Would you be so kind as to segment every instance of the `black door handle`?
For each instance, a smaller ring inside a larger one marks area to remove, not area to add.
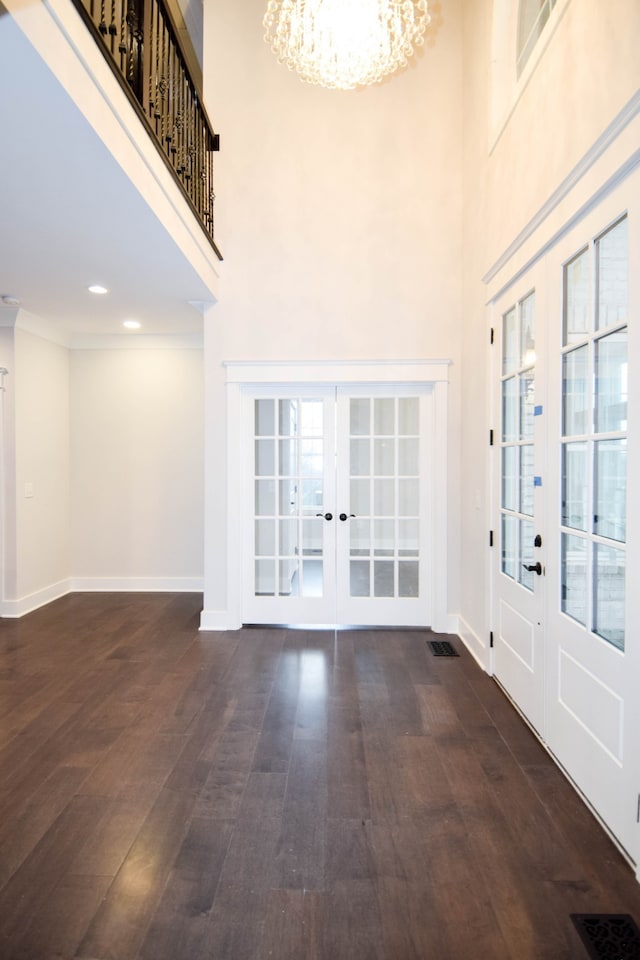
[[[354,513],[348,515],[344,512],[339,514],[339,519],[344,522],[345,521],[351,517],[355,517]]]
[[[524,568],[529,572],[535,572],[538,576],[542,575],[542,566],[540,562],[533,564],[534,565],[523,564]]]
[[[315,515],[318,517],[324,517],[325,520],[330,521],[333,519],[333,514],[329,512],[325,513],[326,514],[318,513]]]

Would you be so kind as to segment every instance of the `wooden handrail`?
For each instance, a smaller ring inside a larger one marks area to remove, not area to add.
[[[213,154],[219,150],[219,135],[215,133],[201,99],[199,87],[191,76],[173,17],[165,0],[72,0],[80,13],[146,127],[186,198],[220,260],[222,256],[214,241],[214,213]]]

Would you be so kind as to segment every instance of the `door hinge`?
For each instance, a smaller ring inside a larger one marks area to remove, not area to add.
[[[490,638],[490,648],[493,648],[494,646],[494,635],[493,631],[490,631],[489,640]]]
[[[489,445],[492,446],[494,445],[494,430],[490,428],[489,435]]]
[[[489,535],[489,546],[493,548],[494,543],[493,530],[490,530]]]
[[[494,329],[492,326],[490,329],[490,342],[492,346],[494,342]]]
[[[637,822],[640,823],[640,794],[638,795],[637,810]]]

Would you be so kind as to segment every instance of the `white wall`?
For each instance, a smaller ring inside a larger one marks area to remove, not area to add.
[[[262,20],[265,4],[260,0],[223,0],[205,7],[205,96],[221,130],[222,149],[217,164],[217,232],[225,257],[220,303],[210,313],[206,338],[206,387],[215,402],[216,415],[208,421],[207,441],[212,472],[225,442],[224,423],[218,416],[223,401],[224,360],[326,360],[439,358],[452,360],[449,413],[450,539],[449,610],[457,610],[459,467],[458,463],[461,258],[461,14],[459,1],[447,3],[429,31],[425,48],[408,70],[379,86],[356,92],[329,91],[304,84],[277,61],[263,40]],[[222,610],[226,601],[224,524],[226,512],[223,477],[212,475],[208,511],[206,607]]]
[[[73,584],[82,589],[201,589],[203,565],[203,481],[204,413],[202,351],[195,349],[76,350],[71,353],[72,518]]]
[[[2,611],[5,616],[16,616],[66,592],[71,565],[70,542],[70,454],[69,421],[68,353],[63,347],[21,329],[19,313],[16,326],[2,330],[0,364],[10,370],[5,382],[6,391],[2,398],[3,412],[4,548],[3,556],[4,580]]]

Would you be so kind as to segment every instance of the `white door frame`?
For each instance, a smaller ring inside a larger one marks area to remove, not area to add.
[[[432,528],[431,555],[425,558],[430,571],[433,621],[430,625],[437,632],[449,633],[457,630],[457,618],[449,613],[447,599],[447,464],[448,454],[447,415],[449,360],[401,361],[298,362],[258,362],[230,361],[223,363],[226,371],[227,426],[227,614],[224,629],[239,629],[242,625],[242,538],[237,527],[243,514],[242,490],[245,471],[248,467],[243,460],[242,425],[243,394],[247,387],[269,386],[320,385],[345,386],[355,384],[430,384],[433,389],[433,473],[431,479],[433,492],[429,518]]]

